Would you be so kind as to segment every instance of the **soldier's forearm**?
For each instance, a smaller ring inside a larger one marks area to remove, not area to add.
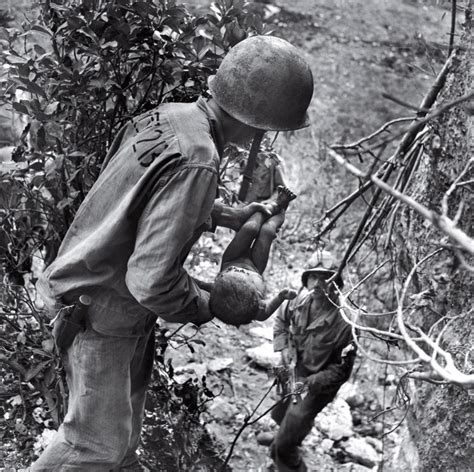
[[[238,223],[235,217],[235,210],[231,207],[221,202],[216,200],[214,203],[211,213],[211,217],[213,222],[213,225],[218,226],[229,228],[234,230],[238,229]]]

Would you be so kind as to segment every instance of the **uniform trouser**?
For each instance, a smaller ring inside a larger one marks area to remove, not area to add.
[[[306,470],[306,468],[301,468],[301,458],[298,449],[302,442],[312,429],[316,415],[328,404],[334,399],[336,392],[315,394],[308,392],[305,397],[291,397],[278,405],[272,410],[271,416],[279,425],[279,429],[274,440],[272,447],[272,454],[280,471],[293,471]],[[297,399],[296,403],[293,402],[293,398]]]
[[[118,337],[101,335],[89,327],[77,335],[72,345],[63,355],[63,363],[65,368],[69,390],[69,404],[67,414],[54,439],[36,462],[31,467],[31,472],[61,472],[76,471],[87,472],[130,471],[139,470],[136,452],[139,443],[144,411],[145,395],[152,371],[154,356],[154,332],[152,328],[146,335],[139,337]]]

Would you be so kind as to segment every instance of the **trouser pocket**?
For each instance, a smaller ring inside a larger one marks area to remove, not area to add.
[[[58,313],[53,323],[53,337],[58,350],[66,350],[70,347],[78,333],[85,328],[86,322],[87,310],[91,303],[91,298],[83,294],[75,305],[62,308]]]

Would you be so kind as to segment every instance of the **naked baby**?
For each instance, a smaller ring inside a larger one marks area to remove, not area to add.
[[[226,323],[237,326],[249,323],[253,320],[263,321],[272,315],[285,300],[294,298],[296,294],[295,290],[285,289],[280,291],[277,296],[269,300],[265,301],[266,291],[263,273],[267,265],[272,243],[285,220],[285,214],[290,202],[297,196],[287,188],[280,185],[276,200],[267,203],[271,216],[258,212],[254,214],[245,222],[229,244],[223,255],[220,273],[217,275],[211,291],[209,305],[214,316]]]

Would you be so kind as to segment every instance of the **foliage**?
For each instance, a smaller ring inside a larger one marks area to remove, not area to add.
[[[165,363],[165,352],[170,341],[169,334],[166,329],[161,329],[157,338],[160,352],[154,367],[152,384],[148,392],[144,424],[143,443],[143,457],[152,469],[163,470],[225,470],[211,439],[205,431],[199,427],[199,415],[204,409],[207,402],[212,400],[215,395],[207,386],[205,375],[201,379],[190,378],[183,383],[178,383],[174,378],[174,371],[170,359]],[[201,341],[175,334],[172,338],[175,342],[186,345],[194,353],[193,343],[201,343]]]
[[[166,101],[191,101],[206,93],[207,77],[214,73],[226,51],[249,34],[266,32],[258,15],[248,13],[243,0],[217,0],[206,13],[195,15],[173,0],[142,1],[124,0],[66,0],[54,2],[42,0],[35,15],[20,26],[0,28],[1,53],[0,58],[0,78],[1,100],[11,103],[16,112],[28,116],[28,124],[22,133],[11,163],[0,163],[0,251],[3,294],[0,329],[1,395],[8,400],[0,405],[0,413],[5,420],[0,436],[23,456],[29,453],[34,438],[45,428],[56,428],[65,412],[66,388],[59,361],[52,345],[49,328],[35,298],[34,283],[43,266],[54,259],[60,243],[78,208],[98,174],[107,149],[117,130],[128,120]],[[155,395],[155,401],[164,401],[164,411],[182,416],[181,432],[186,431],[192,418],[196,419],[200,409],[193,412],[188,403],[177,401],[177,386],[171,375],[163,384],[163,363],[155,377],[153,392],[174,390],[165,400]],[[205,391],[205,386],[193,384],[186,387],[189,392]]]

